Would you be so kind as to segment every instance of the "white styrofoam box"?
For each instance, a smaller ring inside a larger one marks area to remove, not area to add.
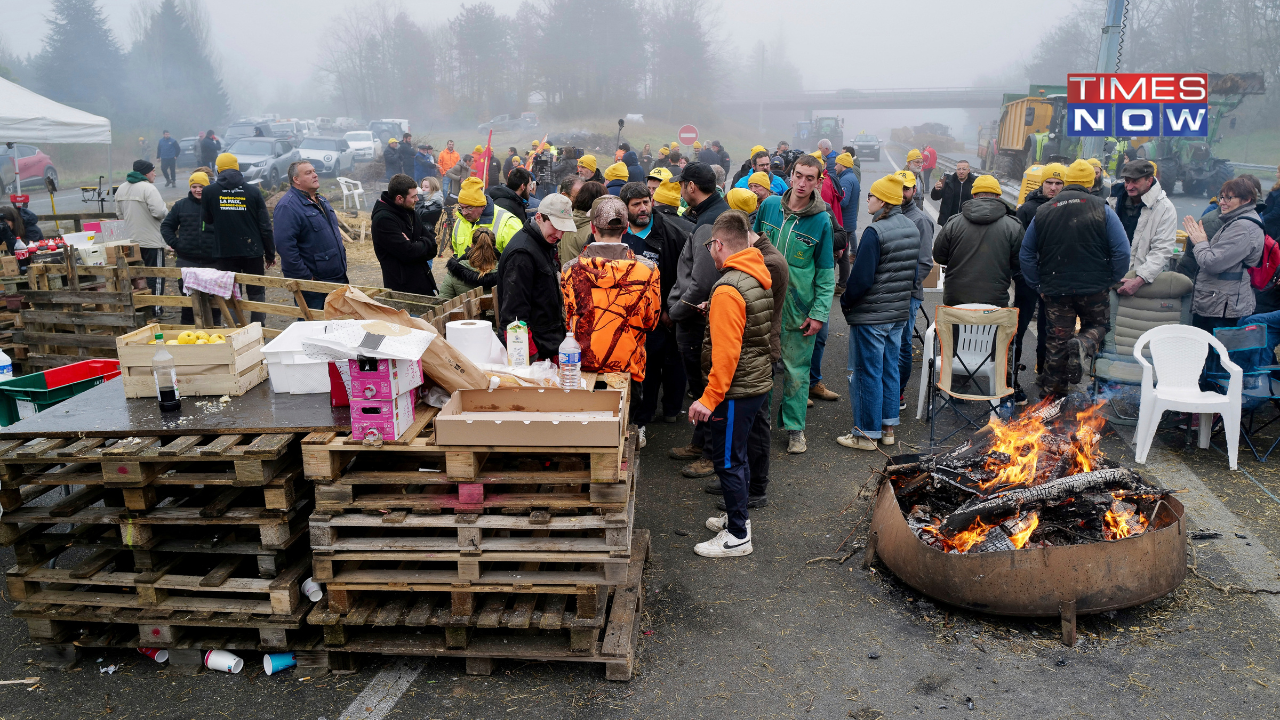
[[[75,248],[78,256],[77,260],[81,265],[92,266],[104,266],[106,263],[106,253],[105,246],[99,245],[76,245]]]
[[[295,321],[262,349],[268,369],[272,391],[276,393],[305,394],[327,394],[330,390],[327,362],[308,358],[302,348],[302,340],[323,335],[330,321]]]
[[[96,236],[96,231],[85,231],[83,232],[64,234],[62,238],[66,245],[73,247],[84,247],[93,244]]]

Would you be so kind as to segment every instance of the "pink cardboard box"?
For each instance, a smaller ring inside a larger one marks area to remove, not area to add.
[[[423,377],[420,360],[381,359],[377,358],[360,357],[349,361],[351,398],[370,400],[392,400],[423,384]]]
[[[416,390],[411,390],[389,400],[377,399],[373,400],[352,398],[350,402],[350,413],[353,438],[391,440],[399,438],[413,423],[415,418]]]

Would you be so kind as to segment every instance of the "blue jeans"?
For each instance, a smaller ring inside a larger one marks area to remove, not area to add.
[[[852,432],[855,437],[878,439],[882,436],[882,426],[899,425],[899,406],[900,390],[898,372],[901,340],[906,321],[891,324],[851,325],[848,358],[849,388],[854,424]]]
[[[830,322],[826,322],[816,335],[816,339],[810,367],[810,388],[822,381],[822,361],[829,330]]]
[[[912,370],[913,349],[912,345],[913,337],[914,323],[923,301],[912,297],[910,301],[910,312],[902,333],[899,357],[899,377],[900,393],[904,392],[910,378]]]
[[[708,425],[707,437],[716,474],[720,481],[727,512],[727,529],[735,538],[742,539],[748,535],[746,530],[748,493],[752,478],[748,452],[749,436],[764,403],[770,396],[768,392],[757,396],[723,401],[713,410]]]

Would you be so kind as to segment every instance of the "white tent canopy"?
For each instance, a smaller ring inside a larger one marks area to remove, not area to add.
[[[0,142],[53,143],[84,143],[107,144],[111,143],[111,128],[109,120],[53,101],[18,85],[0,78]]]

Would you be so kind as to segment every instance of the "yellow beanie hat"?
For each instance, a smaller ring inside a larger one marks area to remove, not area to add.
[[[483,188],[483,181],[478,177],[472,176],[463,181],[460,192],[458,194],[458,202],[463,205],[475,207],[482,207],[487,205],[488,201]]]
[[[1096,158],[1088,158],[1086,161],[1096,169],[1102,167],[1100,160]]]
[[[660,203],[668,206],[679,207],[681,201],[680,184],[675,182],[665,181],[655,191],[653,197],[654,202]]]
[[[893,205],[901,205],[903,202],[903,180],[895,174],[891,174],[883,177],[873,183],[870,189],[870,193],[884,202]]]
[[[239,165],[237,157],[230,153],[225,152],[218,155],[215,161],[215,169],[219,172],[230,169],[238,169]]]
[[[207,174],[203,172],[198,171],[192,173],[189,178],[188,186],[195,185],[207,186],[210,184],[210,180]]]
[[[755,193],[745,188],[733,188],[727,192],[725,198],[730,208],[741,211],[748,214],[755,212],[758,206],[758,199]]]
[[[678,144],[677,142],[674,142],[670,143],[669,148],[673,150],[678,149]]]
[[[747,157],[753,157],[756,153],[760,152],[764,152],[767,150],[761,145],[754,145],[750,150]]]
[[[473,154],[480,154],[484,152],[484,147],[481,145],[477,144],[473,150]]]
[[[540,141],[536,140],[531,141],[531,146],[535,148],[539,147],[540,143]]]
[[[594,173],[597,169],[597,165],[596,158],[592,155],[584,155],[578,159],[578,165],[585,168]]]
[[[772,187],[770,178],[766,173],[757,171],[751,174],[748,179],[748,186],[752,184],[757,184],[770,189]]]
[[[916,185],[916,178],[914,173],[909,170],[901,170],[894,173],[894,175],[900,179],[904,187],[910,187],[914,188]]]
[[[1087,161],[1078,159],[1072,163],[1067,169],[1064,180],[1065,184],[1070,185],[1078,185],[1086,187],[1092,186],[1095,178],[1094,168]]]
[[[1045,179],[1055,178],[1065,182],[1067,177],[1068,169],[1066,166],[1060,163],[1050,163],[1042,167],[1040,180],[1042,184]]]
[[[906,161],[908,162],[919,159],[923,159],[922,152],[918,149],[912,148],[908,153],[906,157]]]
[[[702,143],[701,145],[700,141],[695,141],[693,144],[693,148],[696,150],[700,150],[702,147]]]
[[[854,167],[854,161],[852,155],[846,152],[838,155],[835,159],[835,163],[846,168],[850,168]]]
[[[664,157],[669,156],[670,152],[666,146],[664,146],[659,149],[659,155]]]
[[[979,193],[993,193],[1000,196],[1003,192],[997,179],[991,175],[980,175],[975,178],[971,191],[971,193],[975,195]]]
[[[626,165],[620,161],[607,167],[604,172],[604,176],[607,181],[620,180],[625,181],[629,178],[629,173]]]

